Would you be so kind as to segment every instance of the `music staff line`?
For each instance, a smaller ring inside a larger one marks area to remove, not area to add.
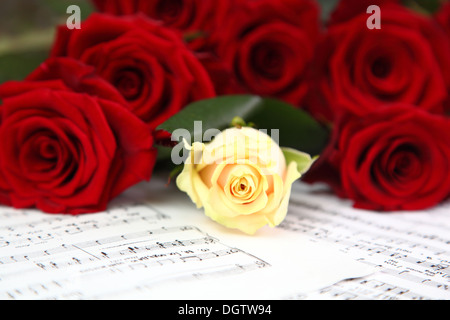
[[[438,277],[443,281],[450,283],[450,273],[449,264],[437,262],[427,259],[422,259],[393,251],[388,250],[379,246],[357,245],[348,241],[344,247],[343,251],[354,249],[367,252],[369,256],[383,256],[385,260],[381,261],[378,263],[363,261],[362,262],[375,266],[380,266],[384,268],[383,270],[389,270],[412,282],[416,283],[422,277],[414,277],[398,272],[399,268],[420,273],[427,277]],[[448,291],[448,285],[434,281],[430,279],[429,285]],[[334,243],[345,244],[345,241],[337,240],[336,241],[331,237],[324,239],[327,241]]]
[[[320,212],[311,212],[300,207],[297,207],[298,210],[292,210],[290,215],[283,223],[281,227],[288,230],[297,231],[308,233],[315,232],[317,237],[324,239],[332,237],[330,230],[338,230],[340,229],[352,233],[358,232],[358,235],[364,234],[363,235],[372,239],[379,239],[386,243],[390,242],[394,245],[398,245],[406,246],[410,249],[421,249],[426,251],[430,251],[435,255],[449,255],[448,251],[442,247],[425,244],[418,242],[414,242],[410,240],[411,232],[405,233],[405,230],[399,229],[392,230],[396,238],[389,237],[385,232],[387,227],[382,229],[372,228],[361,228],[356,231],[351,229],[347,224],[342,224],[336,221],[343,217],[333,217],[333,219],[328,218],[328,219],[322,217],[324,210]],[[325,224],[329,226],[328,230],[317,229],[316,224]],[[439,241],[439,238],[435,238],[434,241]],[[342,242],[344,241],[340,239],[334,239]],[[363,220],[359,219],[364,226]],[[447,246],[445,242],[443,246]],[[350,244],[355,242],[350,242]]]
[[[215,266],[205,267],[194,272],[188,272],[174,273],[169,275],[154,277],[135,287],[133,286],[126,290],[120,289],[108,292],[107,296],[113,296],[118,293],[125,294],[137,290],[144,291],[153,289],[155,285],[162,284],[167,281],[182,281],[195,279],[199,280],[221,276],[219,277],[252,271],[271,266],[258,260],[243,264],[238,264],[234,263],[221,265],[220,267]],[[90,296],[82,293],[76,288],[68,292],[66,288],[71,286],[71,279],[61,279],[57,281],[53,280],[40,283],[38,282],[25,286],[8,290],[4,292],[0,292],[0,298],[12,300],[23,299],[27,299],[31,297],[36,297],[42,299],[67,299],[71,298],[82,299],[92,299],[105,298],[105,295],[98,296],[96,295]],[[115,272],[119,272],[116,268]]]
[[[302,300],[318,298],[318,297],[331,299],[348,300],[366,300],[370,299],[383,300],[429,300],[431,299],[421,294],[400,286],[393,285],[386,282],[372,279],[366,280],[356,281],[358,282],[344,281],[335,285],[322,289],[317,293],[308,297],[304,295],[295,297],[287,297],[291,299],[302,299]]]
[[[401,219],[389,219],[389,224],[384,224],[384,220],[370,221],[365,215],[359,216],[344,212],[339,212],[332,208],[295,199],[289,215],[281,227],[295,232],[299,232],[309,235],[314,239],[330,242],[336,245],[341,251],[351,253],[357,257],[366,257],[357,260],[376,266],[381,267],[383,272],[393,275],[400,279],[409,281],[411,285],[419,283],[442,292],[449,292],[450,274],[450,254],[445,248],[448,244],[448,240],[441,236],[429,234],[408,229],[408,223],[397,224]],[[321,226],[327,226],[325,230]],[[402,228],[397,227],[399,224]]]
[[[128,207],[121,205],[111,208],[101,213],[97,213],[92,215],[79,215],[75,216],[60,214],[62,215],[52,215],[49,217],[38,212],[35,212],[31,210],[16,210],[15,212],[5,211],[0,211],[0,218],[5,217],[5,218],[12,217],[16,220],[20,220],[23,218],[28,219],[29,216],[41,215],[43,217],[33,221],[29,221],[12,224],[0,225],[0,231],[5,230],[13,231],[22,228],[37,228],[41,225],[47,226],[56,224],[67,221],[78,220],[87,222],[97,220],[96,216],[101,216],[101,219],[107,218],[112,220],[117,219],[122,219],[122,217],[128,217],[137,216],[146,217],[147,219],[164,220],[170,219],[170,217],[151,205],[143,203],[134,203],[133,206]],[[153,215],[141,216],[143,209],[144,209],[146,213],[150,213]],[[1,205],[0,208],[4,208]]]
[[[341,227],[348,228],[348,220],[353,224],[357,223],[366,228],[363,230],[367,232],[369,228],[372,229],[372,233],[377,233],[380,235],[385,236],[385,232],[391,232],[396,234],[396,237],[405,239],[407,242],[406,238],[416,237],[421,240],[436,242],[441,244],[445,247],[450,244],[450,238],[443,238],[437,235],[424,233],[404,227],[402,228],[394,227],[393,224],[403,226],[405,225],[405,220],[395,216],[390,216],[391,224],[387,225],[379,222],[381,219],[373,219],[373,222],[361,213],[361,217],[356,215],[348,214],[344,211],[336,211],[335,209],[306,202],[294,198],[290,203],[290,215],[296,215],[303,218],[308,217],[317,221],[321,220],[329,226],[337,224]],[[438,252],[443,251],[443,248],[423,245],[426,248],[430,248]],[[447,231],[446,227],[440,226],[445,231]],[[398,221],[398,223],[394,223],[394,221]],[[298,212],[299,209],[302,213]]]
[[[31,252],[27,254],[0,258],[0,265],[27,261],[34,263],[26,269],[18,269],[10,273],[2,275],[0,281],[4,281],[28,272],[33,272],[36,266],[42,270],[50,270],[63,269],[74,266],[83,267],[85,272],[92,273],[96,267],[89,268],[90,264],[102,259],[108,259],[112,261],[122,261],[127,263],[114,263],[114,268],[111,268],[111,272],[117,272],[119,269],[118,265],[123,264],[123,268],[129,269],[144,268],[150,268],[183,262],[196,262],[241,253],[256,261],[259,267],[264,266],[270,266],[270,264],[239,249],[229,247],[221,243],[216,239],[211,237],[195,227],[189,226],[167,228],[163,227],[155,230],[133,233],[115,237],[110,237],[69,245],[65,244],[59,247],[42,251]],[[174,232],[178,233],[189,231],[201,234],[199,238],[183,240],[159,241],[150,244],[134,245],[156,240],[146,240],[134,242],[122,242],[125,240],[129,240],[156,235],[168,234]],[[73,250],[78,250],[88,255],[80,257],[76,254],[64,256],[62,261],[55,257],[60,253],[66,254]],[[188,249],[193,246],[199,246],[198,250]],[[175,248],[183,248],[185,251],[171,250]],[[101,265],[98,270],[104,271],[105,266]],[[157,252],[153,255],[145,253],[155,251]],[[99,250],[89,250],[98,246]],[[216,246],[210,248],[211,244]]]
[[[106,221],[101,221],[93,219],[76,223],[73,222],[65,224],[56,224],[52,222],[51,224],[55,225],[49,233],[48,228],[44,231],[38,227],[42,224],[47,227],[47,219],[34,223],[21,224],[20,227],[26,228],[30,228],[34,231],[29,231],[22,233],[18,232],[17,227],[10,226],[3,229],[11,232],[7,236],[0,237],[0,248],[5,247],[14,246],[19,247],[34,244],[44,243],[51,240],[65,237],[66,236],[74,235],[93,230],[105,229],[103,228],[136,223],[142,221],[149,224],[157,221],[162,217],[158,216],[143,216],[138,213],[134,216],[132,213],[127,216],[122,217],[114,216]],[[56,218],[59,222],[63,222],[66,220],[61,218]]]
[[[0,257],[0,264],[16,263],[22,261],[27,261],[34,258],[49,256],[78,249],[73,246],[86,249],[90,247],[103,245],[126,240],[131,240],[144,237],[150,237],[169,233],[179,231],[186,231],[195,230],[198,232],[203,233],[198,228],[190,226],[184,226],[180,227],[176,227],[164,228],[166,227],[145,231],[126,234],[118,236],[108,237],[100,239],[72,244],[63,244],[60,246],[45,250],[33,251],[25,254]]]

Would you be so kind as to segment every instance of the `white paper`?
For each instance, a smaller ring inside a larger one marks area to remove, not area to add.
[[[429,210],[421,211],[384,213],[353,209],[350,201],[338,199],[324,185],[310,186],[300,183],[295,184],[288,217],[280,227],[295,234],[302,234],[319,243],[338,249],[349,257],[377,268],[376,272],[364,278],[339,283],[309,294],[301,294],[291,297],[297,299],[397,299],[401,300],[450,299],[450,201]]]
[[[131,189],[112,203],[108,212],[75,216],[44,214],[35,210],[18,210],[2,207],[0,213],[0,299],[283,299],[306,294],[327,287],[344,279],[366,276],[374,271],[373,267],[356,261],[326,243],[322,244],[306,235],[281,228],[266,228],[253,237],[222,227],[205,216],[201,210],[197,210],[186,195],[178,191],[173,185],[166,187],[163,179],[154,178],[150,184],[142,184]]]

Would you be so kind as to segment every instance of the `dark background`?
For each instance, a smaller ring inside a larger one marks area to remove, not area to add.
[[[66,13],[67,7],[71,5],[78,5],[81,10],[81,18],[84,19],[94,10],[88,0],[0,0],[0,83],[9,80],[20,80],[46,59],[53,41],[57,25],[65,24],[70,14]]]

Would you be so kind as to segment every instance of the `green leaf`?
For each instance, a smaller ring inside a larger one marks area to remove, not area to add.
[[[95,10],[91,0],[44,0],[34,1],[24,0],[22,1],[6,1],[4,10],[0,10],[0,83],[11,80],[22,80],[48,57],[49,52],[55,37],[56,30],[56,26],[65,24],[70,15],[67,12],[67,7],[74,4],[80,7],[82,20],[86,19]]]
[[[43,0],[39,1],[43,3],[40,5],[46,8],[44,9],[51,11],[55,17],[60,17],[62,21],[60,22],[65,23],[70,14],[66,13],[68,6],[72,5],[76,5],[80,7],[81,19],[84,20],[89,17],[89,15],[95,11],[93,5],[93,1],[85,0],[79,0],[75,1],[71,0]]]
[[[321,10],[321,19],[323,23],[329,22],[328,21],[329,19],[331,14],[334,10],[339,2],[339,0],[318,0]]]
[[[37,67],[48,57],[48,53],[45,49],[41,51],[34,51],[20,52],[2,55],[0,55],[0,83],[11,80],[22,80],[31,72]]]
[[[329,132],[317,122],[307,113],[279,100],[250,95],[229,95],[198,101],[188,106],[157,128],[173,133],[177,129],[186,129],[192,137],[191,141],[202,141],[203,133],[209,129],[225,130],[235,117],[240,117],[247,123],[254,123],[256,129],[265,129],[270,136],[272,129],[279,129],[279,146],[293,148],[314,155],[320,154],[327,142]],[[202,121],[201,130],[195,130],[194,121]]]
[[[407,7],[419,13],[429,15],[437,12],[441,6],[444,1],[440,0],[402,0],[402,4]]]
[[[306,173],[310,168],[314,162],[318,159],[318,157],[310,158],[312,157],[308,154],[291,148],[282,148],[282,151],[285,157],[287,165],[288,164],[292,162],[296,162],[297,164],[297,170],[302,174]]]
[[[157,150],[157,161],[165,160],[171,156],[172,148],[168,147],[160,146],[156,146]]]

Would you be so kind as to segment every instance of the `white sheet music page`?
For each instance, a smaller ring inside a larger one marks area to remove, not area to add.
[[[304,299],[406,299],[411,300],[450,299],[450,201],[426,211],[414,212],[381,213],[352,209],[350,202],[339,199],[330,193],[326,187],[320,185],[310,186],[300,183],[295,185],[288,216],[281,226],[284,230],[288,230],[296,234],[302,234],[322,244],[326,243],[351,257],[369,265],[376,267],[378,271],[364,278],[339,283],[306,295],[298,295],[291,298]]]
[[[197,210],[186,195],[178,191],[174,185],[166,187],[166,180],[155,177],[149,184],[142,184],[131,189],[114,201],[107,212],[75,216],[45,214],[35,210],[17,210],[5,207],[0,208],[0,299],[7,299],[283,299],[299,297],[330,286],[344,279],[366,276],[374,271],[373,267],[361,262],[331,246],[329,242],[319,243],[314,235],[292,229],[302,216],[295,204],[302,200],[294,195],[294,215],[282,228],[264,229],[255,236],[250,236],[222,227],[205,216],[201,210]]]

